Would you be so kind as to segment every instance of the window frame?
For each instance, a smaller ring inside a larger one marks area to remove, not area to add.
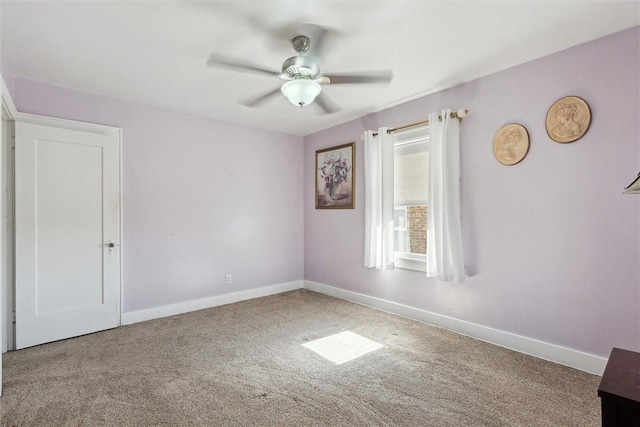
[[[405,247],[408,246],[407,237],[407,233],[408,229],[407,224],[407,211],[406,206],[394,206],[394,234],[399,231],[403,231],[405,235]],[[404,223],[404,227],[402,227],[396,226],[395,221],[395,212],[399,210],[403,210]],[[401,251],[396,251],[394,247],[394,253],[398,252],[400,253],[404,253]],[[394,246],[396,246],[395,243]],[[396,243],[398,242],[393,242]]]
[[[425,143],[428,153],[430,150],[430,140],[428,130],[428,125],[423,125],[412,129],[394,134],[394,156],[395,158],[396,148],[412,144],[421,143]],[[394,251],[394,266],[398,268],[417,271],[426,272],[426,262],[427,258],[426,254],[418,254],[407,252]],[[412,205],[396,205],[394,202],[394,210],[401,209],[405,209],[406,216],[406,208]],[[406,222],[405,227],[407,231],[407,239],[409,239],[409,224]],[[428,207],[426,199],[424,205]],[[394,224],[394,233],[397,230]],[[414,206],[423,206],[417,204]]]

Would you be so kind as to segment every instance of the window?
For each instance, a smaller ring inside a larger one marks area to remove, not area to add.
[[[429,166],[429,139],[427,126],[420,126],[394,134],[394,236],[395,240],[394,255],[394,262],[396,267],[422,271],[426,271],[427,200]]]
[[[406,206],[394,206],[394,250],[397,254],[398,252],[403,253],[409,252],[409,247],[407,239],[407,211]]]

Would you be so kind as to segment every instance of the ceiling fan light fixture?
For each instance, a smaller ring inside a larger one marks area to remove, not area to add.
[[[295,80],[288,81],[281,86],[281,91],[289,100],[293,104],[297,106],[303,107],[312,103],[321,91],[321,86],[315,81],[304,79],[297,79]]]

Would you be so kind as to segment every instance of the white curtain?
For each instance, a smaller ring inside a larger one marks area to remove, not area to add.
[[[393,137],[387,133],[387,128],[379,128],[375,137],[373,131],[367,131],[364,136],[365,178],[365,236],[364,265],[371,268],[384,269],[393,268],[394,264],[394,153]]]
[[[465,281],[466,275],[464,266],[461,231],[460,206],[460,124],[457,118],[450,118],[451,110],[443,111],[439,113],[430,113],[429,118],[430,150],[430,172],[428,192],[427,245],[427,276],[436,277],[439,281],[460,283]]]

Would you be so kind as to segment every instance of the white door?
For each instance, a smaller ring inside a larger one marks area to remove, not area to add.
[[[22,348],[115,327],[120,324],[120,133],[118,129],[25,115],[19,115],[15,124],[16,145],[15,149],[16,273],[16,349]]]

